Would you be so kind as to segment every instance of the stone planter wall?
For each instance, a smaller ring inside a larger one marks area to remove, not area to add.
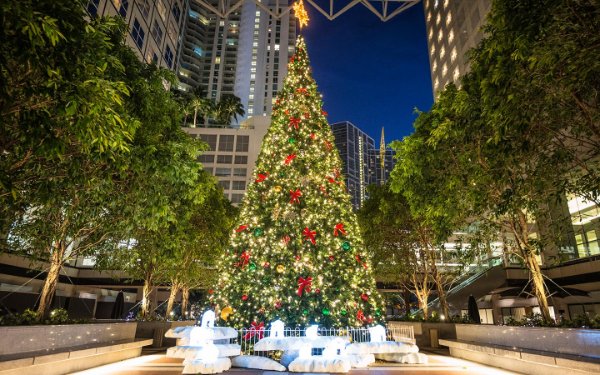
[[[138,322],[137,329],[135,333],[135,338],[142,338],[146,339],[150,338],[154,339],[152,347],[161,347],[176,346],[176,339],[170,338],[165,338],[164,335],[169,329],[181,326],[190,326],[195,324],[195,320],[190,320],[188,321],[151,321],[143,322],[145,321]]]
[[[520,327],[504,326],[456,324],[456,339],[482,344],[495,345],[552,352],[564,354],[584,355],[592,357],[600,357],[600,330],[596,330],[569,328]]]
[[[14,326],[4,327],[0,327],[0,356],[31,352],[57,350],[66,349],[83,345],[107,343],[122,340],[133,340],[135,337],[137,322],[124,322],[122,323],[104,323],[82,324],[58,325]]]
[[[419,322],[397,321],[387,321],[387,326],[391,328],[395,325],[408,325],[413,327],[417,346],[421,347],[431,347],[431,338],[430,334],[432,329],[437,330],[438,338],[443,339],[456,339],[455,323],[437,323]]]

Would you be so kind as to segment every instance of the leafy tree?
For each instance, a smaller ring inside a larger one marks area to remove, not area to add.
[[[124,66],[113,55],[124,46],[121,42],[125,28],[122,22],[110,19],[87,21],[81,2],[63,1],[11,1],[0,4],[2,23],[0,70],[0,110],[3,125],[0,129],[0,212],[4,224],[10,223],[10,248],[50,263],[37,312],[41,319],[47,316],[62,264],[69,258],[87,253],[104,242],[117,213],[109,197],[117,185],[112,177],[119,172],[133,135],[140,122],[126,112],[124,102],[129,91],[124,82]]]
[[[547,205],[570,192],[582,194],[591,199],[597,199],[598,163],[597,101],[598,85],[598,4],[587,0],[541,1],[521,0],[517,1],[496,0],[493,4],[486,28],[486,36],[470,56],[471,71],[463,77],[460,90],[451,85],[443,91],[430,111],[420,115],[415,124],[415,134],[395,145],[401,162],[394,172],[392,186],[409,200],[411,210],[421,213],[432,223],[460,226],[460,221],[481,220],[493,222],[512,238],[508,244],[511,252],[518,255],[530,272],[535,293],[545,320],[550,320],[547,298],[542,273],[536,257],[546,250],[539,241],[532,239],[530,223],[544,216]]]
[[[182,232],[181,242],[176,250],[169,272],[169,282],[171,289],[165,316],[169,317],[174,305],[177,294],[182,290],[182,316],[186,317],[190,289],[211,287],[216,281],[217,276],[216,267],[216,260],[222,255],[229,238],[235,216],[237,210],[223,194],[222,189],[216,187],[208,191],[208,195],[201,205],[195,206],[190,211],[191,217],[177,228]]]

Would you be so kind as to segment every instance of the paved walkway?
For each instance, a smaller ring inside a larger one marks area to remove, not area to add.
[[[387,363],[378,363],[366,369],[353,369],[348,375],[390,375],[394,374],[413,375],[510,375],[514,373],[486,366],[473,362],[432,353],[427,353],[429,357],[429,365],[407,365]],[[128,360],[76,373],[72,375],[181,375],[183,367],[181,359],[166,358],[164,354],[151,354]],[[233,368],[223,374],[228,375],[290,375],[286,372],[279,372]]]

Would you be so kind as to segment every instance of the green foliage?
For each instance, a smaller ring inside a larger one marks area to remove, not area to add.
[[[34,325],[44,324],[49,325],[72,324],[78,324],[83,322],[79,320],[70,319],[66,310],[62,308],[57,308],[50,311],[48,319],[40,320],[37,312],[31,309],[26,309],[21,313],[10,314],[0,317],[0,326],[11,326]]]

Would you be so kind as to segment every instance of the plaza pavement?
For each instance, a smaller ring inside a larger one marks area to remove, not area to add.
[[[351,370],[349,375],[391,375],[396,374],[409,375],[507,375],[515,373],[444,355],[424,352],[429,355],[429,365],[408,365],[378,362],[369,368]],[[151,354],[76,373],[72,375],[181,375],[183,367],[181,359],[166,358],[164,354]],[[291,373],[234,368],[222,374],[226,375],[287,375]]]

